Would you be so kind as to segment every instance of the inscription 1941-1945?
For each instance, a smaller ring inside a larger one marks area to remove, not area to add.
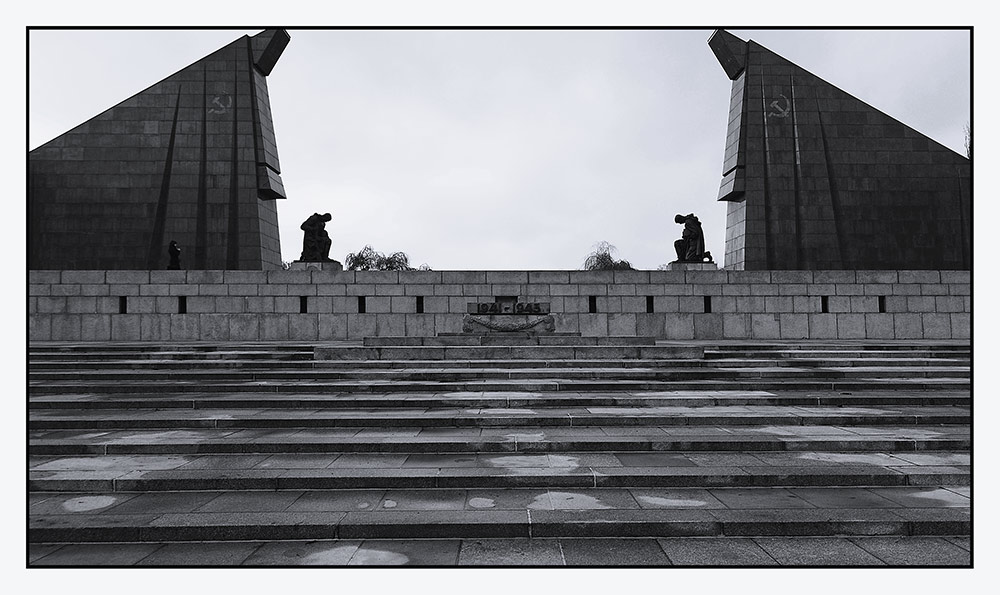
[[[490,303],[468,303],[468,313],[482,315],[499,315],[503,314],[520,315],[542,315],[550,313],[550,302],[521,303],[514,301],[507,301],[497,300],[496,302]]]

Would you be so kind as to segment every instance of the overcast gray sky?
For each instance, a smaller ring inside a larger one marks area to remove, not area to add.
[[[712,29],[652,30],[289,30],[292,39],[267,82],[287,198],[278,205],[283,260],[295,260],[301,249],[300,223],[313,212],[331,212],[332,256],[338,260],[370,243],[378,252],[408,252],[413,265],[426,263],[435,269],[578,269],[596,242],[606,239],[637,269],[652,269],[673,259],[672,243],[681,233],[673,214],[695,212],[703,222],[708,248],[721,260],[724,253],[725,203],[717,203],[731,84],[706,43]],[[962,30],[729,30],[740,38],[753,40],[963,155],[963,127],[970,119],[970,34]],[[29,148],[35,148],[246,33],[253,35],[261,29],[237,30],[33,30],[29,35]]]

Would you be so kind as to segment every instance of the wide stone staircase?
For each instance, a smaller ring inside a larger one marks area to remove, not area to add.
[[[508,334],[422,338],[371,338],[362,343],[272,344],[37,343],[29,346],[28,565],[292,565],[297,564],[540,565],[728,565],[949,566],[970,564],[970,347],[968,342],[667,342],[641,338]]]

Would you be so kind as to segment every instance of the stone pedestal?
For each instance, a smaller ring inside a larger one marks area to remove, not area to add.
[[[290,264],[289,270],[311,270],[334,271],[343,271],[343,265],[339,262],[334,260],[327,262],[311,262],[295,261]]]
[[[719,269],[716,262],[680,262],[676,261],[667,264],[667,270],[674,271],[684,271],[688,270],[703,271],[714,271]]]

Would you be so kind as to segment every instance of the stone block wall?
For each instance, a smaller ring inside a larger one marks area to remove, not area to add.
[[[674,339],[969,339],[972,309],[969,271],[424,271],[400,272],[264,271],[213,270],[203,271],[65,271],[29,271],[28,304],[29,341],[297,341],[356,340],[369,336],[426,336],[460,332],[469,303],[492,302],[496,296],[518,296],[520,302],[549,302],[558,332],[578,332],[585,336],[646,336]]]

